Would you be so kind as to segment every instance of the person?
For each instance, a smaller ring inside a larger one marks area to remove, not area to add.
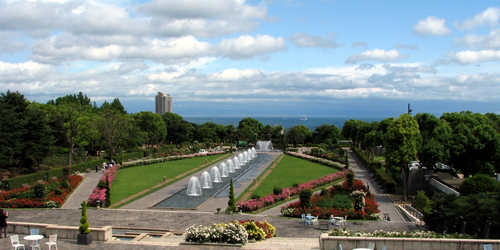
[[[111,165],[114,166],[115,164],[115,163],[114,159],[111,159]]]
[[[370,189],[370,182],[368,180],[367,185],[368,192]]]
[[[95,167],[97,173],[99,169],[99,166],[97,165]]]
[[[4,232],[4,237],[7,238],[7,224],[8,212],[3,210],[4,209],[0,209],[0,239],[1,237],[1,232],[2,228]]]

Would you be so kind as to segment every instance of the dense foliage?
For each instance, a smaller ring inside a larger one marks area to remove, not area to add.
[[[245,244],[248,242],[248,234],[244,227],[238,221],[234,221],[229,223],[213,224],[209,226],[194,225],[186,229],[185,242],[209,243],[207,242],[216,243],[222,243]]]
[[[74,175],[66,179],[62,178],[46,182],[28,187],[13,189],[9,191],[0,192],[0,207],[5,208],[33,208],[56,207],[62,206],[67,197],[73,190],[81,182],[82,178],[80,175]]]

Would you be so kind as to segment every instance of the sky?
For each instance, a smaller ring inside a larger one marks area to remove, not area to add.
[[[499,1],[372,1],[286,0],[247,1],[243,0],[166,0],[140,1],[4,0],[0,2],[0,92],[18,91],[29,100],[44,103],[53,98],[82,92],[98,104],[118,98],[129,113],[154,110],[154,97],[159,91],[173,96],[173,112],[183,116],[352,116],[395,117],[407,112],[409,102],[414,113],[425,112],[439,115],[445,112],[471,111],[481,113],[500,113],[500,7]]]

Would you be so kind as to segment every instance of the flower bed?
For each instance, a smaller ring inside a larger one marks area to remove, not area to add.
[[[344,167],[344,165],[337,162],[332,161],[325,159],[324,159],[317,157],[312,156],[305,154],[301,154],[296,152],[290,151],[286,151],[286,154],[304,159],[314,162],[331,167],[339,169],[343,169]]]
[[[186,230],[185,242],[208,243],[223,243],[240,244],[244,244],[248,242],[248,234],[244,227],[238,221],[234,221],[227,224],[226,223],[216,224],[215,223],[209,226],[205,226],[199,225],[200,226],[193,225]]]
[[[326,208],[319,205],[320,204],[325,204],[327,199],[332,199],[333,196],[342,192],[351,192],[345,181],[340,185],[333,186],[329,189],[327,194],[315,194],[311,199],[312,206],[309,208],[301,207],[300,201],[290,203],[281,207],[281,212],[284,216],[301,218],[301,214],[310,214],[323,219],[328,219],[332,215],[339,217],[344,217],[346,216],[350,219],[359,219],[380,220],[380,212],[378,208],[379,207],[374,198],[373,194],[369,193],[365,185],[359,180],[355,179],[352,188],[354,194],[367,194],[364,198],[365,203],[363,207],[360,211],[357,211],[353,208],[345,208],[341,209],[330,207]]]
[[[122,167],[123,168],[133,167],[158,163],[169,161],[172,161],[186,159],[198,157],[204,157],[212,155],[216,155],[225,154],[225,152],[223,151],[212,151],[214,152],[197,153],[185,155],[181,155],[164,157],[151,159],[143,159],[137,160],[130,162],[125,162]]]
[[[275,236],[276,228],[269,223],[265,220],[264,222],[256,222],[253,220],[239,220],[240,224],[244,225],[243,226],[246,230],[248,234],[248,239],[251,240],[262,241],[266,239],[267,238],[271,238]]]
[[[106,198],[106,188],[110,188],[112,183],[116,176],[118,170],[118,166],[108,168],[104,173],[99,182],[97,187],[93,189],[93,191],[87,200],[87,205],[90,206],[97,206],[97,201],[104,202]],[[106,179],[107,179],[109,183],[109,187],[106,187]]]
[[[245,212],[251,212],[273,204],[279,201],[288,199],[292,196],[297,195],[301,189],[313,189],[333,182],[341,179],[345,177],[349,170],[345,170],[317,179],[301,184],[296,187],[283,188],[282,193],[278,195],[273,194],[257,199],[251,199],[245,202],[240,203],[236,204]]]
[[[334,229],[326,233],[330,236],[336,236],[359,237],[386,237],[409,238],[438,238],[461,239],[471,239],[472,237],[466,234],[457,234],[459,233],[451,234],[440,234],[432,231],[428,231],[414,230],[409,232],[403,231],[392,231],[376,230],[372,232],[364,231],[359,231],[355,232],[348,229],[344,230],[340,229]]]
[[[5,192],[0,193],[0,207],[5,208],[33,208],[56,207],[61,207],[68,195],[82,181],[82,176],[76,174],[75,176],[71,176],[66,180],[62,178],[57,179],[54,181],[49,181],[42,184],[47,192],[46,198],[35,198],[34,189],[33,187],[28,187],[15,189]]]

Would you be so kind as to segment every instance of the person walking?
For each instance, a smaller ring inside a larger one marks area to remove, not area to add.
[[[8,212],[3,210],[4,209],[0,209],[0,239],[1,237],[1,232],[3,228],[4,236],[6,239],[7,237],[7,224]]]
[[[370,190],[370,183],[371,182],[367,181],[367,188],[369,192]]]

